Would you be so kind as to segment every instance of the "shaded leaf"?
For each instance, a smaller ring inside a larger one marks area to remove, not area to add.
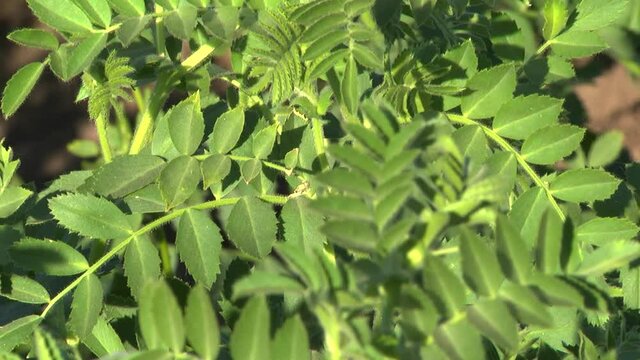
[[[24,238],[18,242],[13,244],[9,251],[11,257],[15,263],[27,269],[40,273],[57,276],[64,276],[73,275],[82,272],[88,268],[89,264],[83,255],[72,247],[61,241],[45,240],[40,240],[32,238]]]
[[[277,219],[270,205],[264,203],[256,198],[250,197],[244,197],[234,205],[226,225],[226,230],[230,239],[236,247],[248,254],[257,258],[261,258],[265,256],[270,252],[275,240]]]

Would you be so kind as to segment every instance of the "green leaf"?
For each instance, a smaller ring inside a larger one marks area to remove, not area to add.
[[[210,288],[215,280],[216,276],[219,271],[221,246],[223,241],[219,228],[211,219],[206,212],[194,210],[187,210],[181,217],[179,223],[176,238],[176,245],[181,259],[185,264],[189,272],[197,282],[201,284],[206,288]]]
[[[185,342],[185,332],[183,315],[176,298],[171,289],[164,280],[158,280],[146,284],[140,296],[138,318],[141,332],[147,346],[151,349],[162,349],[167,348],[176,353],[182,352]]]
[[[630,267],[623,267],[620,271],[620,277],[622,284],[624,306],[631,309],[640,309],[640,267]]]
[[[37,315],[30,315],[15,320],[5,325],[0,327],[0,351],[10,352],[18,345],[26,341],[26,340],[36,329],[43,318]]]
[[[100,280],[95,274],[91,274],[80,282],[74,291],[73,300],[71,304],[71,311],[69,319],[69,324],[72,331],[81,338],[85,338],[91,334],[93,328],[98,320],[103,304],[103,290]]]
[[[216,360],[219,351],[220,333],[217,318],[211,303],[210,297],[204,287],[196,285],[189,291],[185,313],[186,335],[190,345],[203,360]]]
[[[514,226],[518,229],[521,236],[524,239],[528,249],[531,249],[537,240],[540,222],[546,210],[550,205],[544,190],[538,186],[527,190],[513,203],[509,216],[509,218]]]
[[[358,76],[357,66],[353,57],[352,56],[347,59],[346,66],[344,72],[343,78],[341,84],[341,91],[343,103],[347,110],[352,114],[356,114],[358,106],[359,97]]]
[[[456,143],[464,156],[469,158],[474,163],[482,164],[490,154],[490,150],[487,139],[484,132],[480,126],[476,125],[466,125],[456,130],[451,136]]]
[[[246,183],[250,183],[254,179],[259,176],[262,170],[262,162],[257,159],[250,159],[243,162],[240,169],[242,178]]]
[[[212,134],[208,141],[208,145],[210,150],[216,153],[225,154],[232,150],[236,145],[243,131],[245,120],[244,110],[240,108],[235,108],[235,109],[228,111],[220,116],[215,123]]]
[[[303,55],[302,60],[306,61],[310,61],[315,59],[329,52],[334,48],[348,39],[348,33],[342,29],[334,30],[330,31],[322,37],[310,44],[307,48]]]
[[[505,277],[501,272],[495,255],[483,240],[469,230],[465,228],[462,233],[460,241],[460,249],[462,260],[462,267],[464,280],[477,294],[490,297],[494,297]]]
[[[160,258],[157,250],[149,238],[145,236],[133,238],[126,248],[124,258],[124,271],[127,278],[127,283],[133,296],[139,300],[142,295],[142,290],[147,283],[157,280],[161,276],[160,267]]]
[[[125,48],[130,46],[132,42],[139,38],[140,33],[145,29],[152,19],[152,15],[144,15],[146,16],[128,18],[123,21],[121,26],[116,30],[116,35],[118,39],[122,44]]]
[[[29,95],[44,70],[44,63],[35,62],[24,66],[15,73],[7,83],[3,91],[2,104],[2,111],[5,118],[8,118],[15,113]]]
[[[100,150],[98,145],[95,141],[83,139],[76,139],[67,144],[67,150],[73,155],[77,157],[87,159],[94,158],[100,155]]]
[[[7,187],[0,195],[0,218],[6,218],[10,216],[16,212],[20,207],[33,193],[29,190],[25,189],[21,187]]]
[[[82,341],[96,356],[101,357],[116,353],[125,351],[125,347],[117,333],[109,323],[101,317],[98,318],[90,334],[85,337]]]
[[[162,9],[171,10],[175,10],[178,6],[180,2],[179,0],[156,0],[156,3],[161,6],[164,8]]]
[[[113,9],[120,14],[125,16],[136,17],[141,16],[145,14],[145,7],[144,0],[108,0]]]
[[[584,31],[568,31],[551,40],[551,48],[555,54],[563,57],[576,58],[590,56],[603,50],[607,47],[606,45],[597,33]]]
[[[277,330],[272,346],[272,358],[282,360],[302,360],[311,358],[308,335],[304,324],[299,315],[296,315],[290,318]]]
[[[360,220],[332,220],[326,222],[321,229],[324,234],[326,234],[330,241],[338,245],[354,251],[363,252],[375,252],[376,248],[379,244],[380,240],[377,232],[373,225],[367,222]]]
[[[254,156],[258,159],[265,159],[271,154],[273,147],[275,143],[277,132],[277,125],[272,125],[263,129],[258,132],[253,136],[252,151]]]
[[[462,98],[461,106],[464,116],[474,119],[480,119],[493,117],[504,104],[511,99],[516,86],[516,74],[513,65],[501,65],[481,71],[476,74],[468,81],[467,86],[470,93]]]
[[[104,33],[98,33],[100,34],[95,34],[88,37],[79,43],[76,47],[72,49],[66,65],[67,73],[67,77],[73,77],[79,74],[87,68],[102,51],[105,47],[108,39],[108,34]]]
[[[599,167],[608,165],[614,162],[618,157],[624,146],[623,142],[624,138],[624,134],[618,130],[614,130],[604,133],[606,134],[601,135],[594,141],[589,150],[587,163],[592,167]]]
[[[270,322],[270,314],[265,297],[257,296],[248,301],[242,310],[239,318],[235,324],[230,340],[229,344],[231,355],[233,359],[251,360],[267,360],[271,359]]]
[[[538,272],[534,272],[530,280],[530,287],[542,300],[549,304],[564,306],[583,306],[583,298],[581,293],[567,281],[560,277],[552,275],[548,275]]]
[[[432,299],[439,311],[449,317],[453,316],[461,310],[465,303],[465,288],[456,274],[444,263],[438,258],[434,256],[428,256],[425,260],[424,274],[423,275],[425,289]]]
[[[555,197],[562,200],[578,203],[583,202],[588,202],[607,199],[614,193],[620,183],[618,179],[603,170],[593,169],[574,169],[563,173],[551,181],[550,188],[551,194]]]
[[[501,214],[497,217],[496,232],[497,256],[503,272],[509,279],[517,283],[521,284],[525,284],[531,271],[531,261],[525,244],[517,230],[509,218]]]
[[[321,173],[317,175],[316,180],[321,183],[339,190],[366,196],[373,194],[373,188],[370,181],[364,176],[359,173],[340,168],[337,168]]]
[[[546,0],[543,11],[545,21],[543,29],[543,34],[545,39],[548,40],[555,38],[565,27],[568,19],[568,12],[566,0]]]
[[[355,197],[339,195],[331,195],[318,199],[311,204],[312,208],[335,218],[342,219],[364,220],[363,221],[373,220],[373,215],[370,206],[360,199]]]
[[[51,33],[46,30],[26,28],[14,31],[7,36],[8,39],[20,45],[48,50],[56,50],[59,45],[57,38]]]
[[[481,333],[496,343],[501,348],[511,352],[517,350],[519,340],[518,335],[518,325],[511,315],[506,305],[501,300],[485,299],[472,305],[467,311],[469,322],[479,329]]]
[[[352,168],[360,171],[366,175],[375,178],[381,174],[381,168],[380,164],[370,157],[352,147],[337,145],[331,145],[327,148],[329,153],[338,160]]]
[[[296,245],[297,248],[302,250],[309,254],[313,253],[316,250],[321,249],[326,239],[320,230],[320,228],[324,222],[321,216],[312,210],[309,205],[309,201],[302,197],[298,197],[288,201],[283,207],[280,215],[283,222],[284,234],[284,238],[286,242]]]
[[[40,240],[32,238],[24,238],[18,242],[13,244],[9,251],[10,255],[14,262],[24,268],[40,273],[57,276],[64,276],[73,275],[82,272],[88,268],[89,264],[83,255],[72,247],[61,241],[45,240]]]
[[[232,161],[226,156],[222,154],[215,154],[206,158],[201,164],[201,169],[203,177],[203,187],[208,188],[212,185],[220,183],[226,176],[230,173],[232,165]]]
[[[576,9],[577,15],[573,24],[571,24],[571,30],[577,31],[592,30],[600,29],[608,26],[616,22],[628,9],[629,2],[626,0],[611,1],[601,0],[581,0]]]
[[[105,199],[89,195],[81,194],[66,194],[55,197],[49,200],[49,207],[52,214],[59,224],[70,230],[85,236],[100,239],[115,239],[127,237],[133,232],[128,216],[126,215],[114,204]]]
[[[536,325],[544,327],[549,327],[553,325],[553,320],[546,307],[538,298],[534,292],[525,286],[518,285],[508,281],[505,281],[500,289],[499,298],[507,302],[512,313],[520,322],[530,325]]]
[[[82,10],[75,5],[71,0],[27,0],[29,6],[38,18],[44,23],[61,32],[76,33],[86,33],[92,30],[92,23]]]
[[[11,274],[13,275],[0,275],[0,296],[23,303],[32,304],[42,304],[50,301],[50,296],[47,290],[38,282],[28,277],[19,275]]]
[[[562,258],[564,229],[562,220],[556,212],[552,209],[548,209],[541,221],[536,250],[536,266],[542,273],[551,274],[560,273],[561,267],[560,263]]]
[[[602,246],[585,256],[583,261],[575,273],[584,276],[594,276],[601,275],[610,271],[618,269],[627,265],[632,261],[640,257],[640,243],[624,240],[610,242]]]
[[[119,198],[134,192],[142,188],[155,181],[165,164],[161,157],[149,155],[126,155],[114,158],[112,162],[103,165],[95,171],[92,182],[93,190],[100,195]]]
[[[187,156],[180,156],[170,161],[162,171],[159,180],[159,187],[167,210],[172,208],[186,201],[195,191],[200,181],[200,170],[198,161],[191,157]]]
[[[198,9],[187,2],[182,1],[177,9],[170,12],[164,19],[165,26],[171,35],[179,39],[185,40],[189,39],[197,23],[198,17]]]
[[[482,342],[482,338],[478,332],[473,328],[467,319],[463,318],[458,320],[454,320],[441,324],[436,330],[434,335],[436,343],[451,359],[464,360],[484,359],[485,351]]]
[[[300,294],[304,291],[304,287],[297,281],[287,276],[263,271],[257,270],[237,281],[233,287],[233,298],[236,299],[256,295],[266,295],[289,294],[289,293]]]
[[[106,29],[111,23],[111,18],[112,16],[110,7],[106,0],[72,0],[74,4],[78,6],[89,18],[93,23]]]
[[[125,197],[124,201],[127,205],[132,213],[156,213],[165,211],[165,204],[157,184],[151,184]]]
[[[524,141],[521,151],[522,157],[528,162],[534,164],[552,164],[561,159],[569,155],[579,147],[585,133],[585,129],[571,125],[551,125],[536,131]]]
[[[176,149],[183,155],[192,155],[198,148],[204,135],[204,128],[205,128],[203,115],[200,109],[200,96],[198,92],[175,106],[166,114],[167,118],[170,137]]]
[[[546,126],[555,124],[562,110],[562,100],[540,95],[530,95],[525,97],[518,97],[509,101],[502,106],[496,115],[493,121],[493,129],[501,136],[518,140],[522,140],[527,138],[538,130]]]
[[[268,254],[276,240],[277,222],[274,212],[270,205],[264,203],[256,198],[250,197],[243,197],[234,206],[230,214],[226,229],[230,239],[236,247],[247,254],[257,258],[262,258]]]
[[[578,241],[600,246],[604,245],[609,242],[617,240],[629,240],[635,238],[640,230],[637,225],[625,218],[595,218],[579,226],[576,230],[576,240]]]

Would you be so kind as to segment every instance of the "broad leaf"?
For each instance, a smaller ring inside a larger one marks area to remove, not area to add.
[[[527,287],[519,285],[506,281],[500,289],[499,298],[507,302],[513,315],[521,322],[526,324],[547,327],[553,325],[553,320],[546,307],[538,298],[534,292]]]
[[[450,317],[456,314],[463,306],[465,302],[465,297],[464,286],[456,275],[438,258],[433,256],[430,256],[425,259],[424,276],[423,275],[425,289],[432,299],[434,303],[440,312]]]
[[[518,229],[522,238],[524,239],[528,249],[533,248],[534,243],[537,241],[539,225],[543,215],[549,206],[549,202],[544,190],[538,187],[527,189],[513,204],[509,214],[509,218],[514,226]]]
[[[467,83],[470,93],[462,98],[462,111],[465,116],[474,119],[488,118],[496,115],[501,106],[511,99],[516,86],[516,74],[513,65],[502,65],[496,67],[481,71],[474,75]]]
[[[182,1],[177,9],[170,12],[164,20],[164,24],[170,34],[179,39],[188,40],[192,33],[197,23],[198,17],[198,9],[187,2]]]
[[[37,281],[25,276],[17,275],[2,275],[0,278],[0,296],[2,296],[22,303],[35,304],[41,304],[49,302],[50,298],[48,291],[39,283]]]
[[[308,335],[304,324],[299,315],[295,315],[287,320],[276,332],[272,345],[272,358],[282,360],[302,360],[311,358]]]
[[[44,68],[44,64],[39,62],[36,62],[26,65],[16,72],[7,83],[3,93],[2,102],[2,112],[6,119],[8,118],[16,112],[28,96],[43,72]]]
[[[577,15],[575,20],[570,29],[577,31],[588,30],[597,30],[608,26],[612,24],[622,16],[628,8],[627,6],[629,2],[626,0],[615,1],[599,0],[581,0],[576,9]]]
[[[464,229],[460,241],[460,250],[462,258],[462,268],[465,281],[477,294],[490,297],[495,296],[504,278],[495,255],[483,240],[468,229]]]
[[[183,315],[176,298],[171,289],[163,279],[146,284],[140,296],[138,318],[141,332],[148,347],[153,349],[160,348],[160,349],[167,348],[171,350],[175,353],[181,352],[185,343],[185,330],[184,326]]]
[[[107,1],[105,0],[72,0],[89,18],[93,23],[106,29],[111,23],[112,15],[111,10]]]
[[[527,162],[535,164],[552,164],[561,159],[569,155],[578,148],[584,136],[585,130],[576,126],[570,125],[553,125],[541,129],[535,132],[524,141],[521,152],[522,156]]]
[[[91,22],[84,12],[79,8],[70,0],[27,0],[29,6],[38,18],[44,23],[61,32],[76,33],[85,33],[92,30],[92,26]]]
[[[194,210],[187,210],[181,217],[179,223],[176,238],[176,245],[181,259],[185,264],[189,272],[194,278],[198,282],[206,288],[210,288],[215,280],[219,271],[221,246],[223,240],[218,227],[211,219],[206,212]]]
[[[103,357],[111,354],[125,351],[125,348],[119,336],[110,324],[100,316],[98,318],[90,334],[83,339],[83,344],[87,346],[96,356]]]
[[[104,165],[95,171],[92,181],[93,190],[99,194],[116,198],[122,197],[142,188],[155,181],[166,163],[160,157],[149,155],[126,155],[124,156],[116,157],[113,161]]]
[[[65,77],[68,79],[77,75],[89,67],[96,57],[102,52],[106,45],[108,37],[108,35],[104,33],[98,33],[90,36],[80,42],[73,48],[71,50],[64,66],[66,72]]]
[[[481,300],[469,308],[468,313],[469,322],[479,329],[481,333],[493,341],[499,346],[504,349],[511,352],[517,350],[517,346],[519,341],[518,334],[518,325],[511,315],[506,305],[500,300]]]
[[[468,319],[463,318],[458,320],[454,320],[441,324],[436,330],[434,336],[437,345],[452,359],[468,360],[477,359],[480,354],[480,359],[484,358],[483,354],[485,353],[482,342],[482,337],[471,325]]]
[[[589,150],[588,157],[588,163],[590,167],[597,167],[609,165],[617,159],[624,147],[624,134],[618,130],[612,130],[601,135],[594,141]]]
[[[605,245],[606,243],[618,240],[629,240],[635,238],[640,230],[637,225],[625,218],[595,218],[577,227],[576,232],[576,241],[584,242],[599,246]]]
[[[10,352],[18,345],[26,341],[27,338],[31,335],[42,320],[41,316],[35,315],[30,315],[15,320],[5,325],[0,327],[0,351]]]
[[[200,109],[200,96],[198,93],[181,102],[169,110],[166,116],[168,124],[169,132],[172,141],[176,149],[183,155],[192,155],[198,148],[204,135],[204,122],[203,115]]]
[[[160,276],[160,259],[157,250],[147,236],[133,238],[126,249],[124,257],[124,270],[129,288],[136,299],[140,299],[144,287],[146,283],[156,281]]]
[[[270,320],[270,313],[265,298],[260,296],[256,296],[249,301],[243,308],[239,318],[235,324],[231,336],[229,345],[231,354],[234,359],[253,360],[267,360],[271,359]]]
[[[284,239],[289,243],[294,244],[299,248],[310,254],[315,250],[320,249],[326,240],[325,236],[321,233],[320,228],[323,223],[322,219],[317,213],[310,209],[308,202],[302,197],[298,197],[287,202],[283,207],[280,215],[283,221],[284,235]]]
[[[225,154],[232,150],[236,145],[243,131],[245,120],[244,111],[240,108],[236,108],[221,115],[216,121],[211,136],[208,141],[208,146],[210,150],[216,153]]]
[[[102,198],[89,195],[79,194],[67,194],[57,196],[49,201],[49,207],[54,217],[61,225],[70,230],[85,236],[100,239],[114,239],[127,237],[132,234],[133,230],[130,225],[128,217],[114,204]]]
[[[504,274],[510,279],[516,283],[525,284],[531,271],[531,261],[525,244],[517,230],[512,223],[510,219],[503,215],[499,215],[497,219],[496,232],[497,251],[498,259]]]
[[[16,212],[22,205],[33,193],[29,190],[25,189],[21,187],[7,187],[0,195],[0,218],[6,218],[10,216]]]
[[[160,174],[159,183],[160,191],[165,202],[165,206],[167,210],[172,208],[186,201],[195,191],[200,181],[200,167],[198,161],[191,157],[187,156],[181,156],[170,161]]]
[[[95,326],[102,308],[103,300],[103,290],[99,279],[95,274],[91,274],[83,279],[77,286],[73,296],[73,300],[71,304],[71,311],[69,320],[69,324],[73,332],[81,338],[85,338],[91,334],[94,326]]]
[[[271,154],[273,147],[275,143],[277,132],[276,126],[272,125],[265,128],[256,133],[253,137],[252,150],[254,156],[258,159],[265,159]]]
[[[44,30],[38,29],[25,28],[14,31],[7,36],[8,39],[20,45],[25,46],[39,48],[47,50],[56,50],[59,45],[57,38],[50,32]]]
[[[555,38],[564,28],[568,19],[568,12],[566,0],[546,0],[543,11],[545,21],[543,31],[544,38],[548,40]]]
[[[586,276],[593,276],[600,275],[619,268],[640,257],[640,245],[636,242],[621,240],[623,241],[613,241],[595,250],[586,256],[580,266],[576,271],[576,274]]]
[[[186,336],[190,344],[198,354],[205,360],[216,360],[219,350],[220,336],[217,318],[211,303],[210,296],[204,288],[200,286],[196,286],[190,290],[187,302],[185,313]]]
[[[145,11],[145,7],[144,0],[108,0],[113,9],[117,12],[122,15],[134,17],[144,15]]]
[[[509,101],[502,106],[496,115],[493,121],[493,129],[501,136],[519,140],[525,139],[538,130],[549,125],[555,124],[562,109],[562,100],[544,96],[536,95],[530,95],[525,97],[518,97]]]
[[[201,164],[201,169],[203,177],[203,187],[208,188],[212,185],[220,183],[231,171],[232,163],[228,156],[221,154],[215,154],[206,158]]]
[[[597,33],[584,31],[568,31],[551,40],[551,48],[555,54],[563,57],[574,58],[584,57],[592,55],[605,49],[606,45]]]
[[[249,255],[258,258],[262,258],[268,254],[276,240],[277,220],[273,211],[269,205],[264,203],[256,198],[250,197],[244,197],[234,205],[226,225],[226,230],[230,239],[236,247]]]
[[[255,295],[272,295],[294,293],[302,293],[304,289],[302,285],[297,281],[284,275],[279,275],[257,270],[249,275],[239,280],[234,284],[233,293],[233,299]]]
[[[14,262],[27,269],[40,273],[57,276],[64,276],[73,275],[82,272],[90,266],[84,256],[73,248],[62,241],[44,240],[40,240],[32,238],[24,238],[13,245],[10,249],[10,255]]]
[[[620,181],[608,173],[602,170],[592,169],[577,169],[567,171],[551,181],[550,188],[552,195],[559,199],[575,203],[588,202],[607,199],[612,195],[619,185]]]

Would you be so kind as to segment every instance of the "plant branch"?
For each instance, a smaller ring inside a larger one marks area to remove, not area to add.
[[[453,122],[465,125],[475,125],[480,127],[488,137],[504,150],[512,153],[521,168],[525,171],[535,184],[544,190],[550,204],[555,211],[564,222],[566,217],[547,185],[521,155],[511,144],[495,132],[490,128],[476,121],[457,114],[447,113],[448,118]]]

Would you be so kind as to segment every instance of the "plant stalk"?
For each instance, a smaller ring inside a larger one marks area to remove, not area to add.
[[[112,161],[112,153],[108,138],[107,131],[107,118],[104,114],[100,114],[96,120],[96,125],[99,142],[104,161],[108,163]]]

